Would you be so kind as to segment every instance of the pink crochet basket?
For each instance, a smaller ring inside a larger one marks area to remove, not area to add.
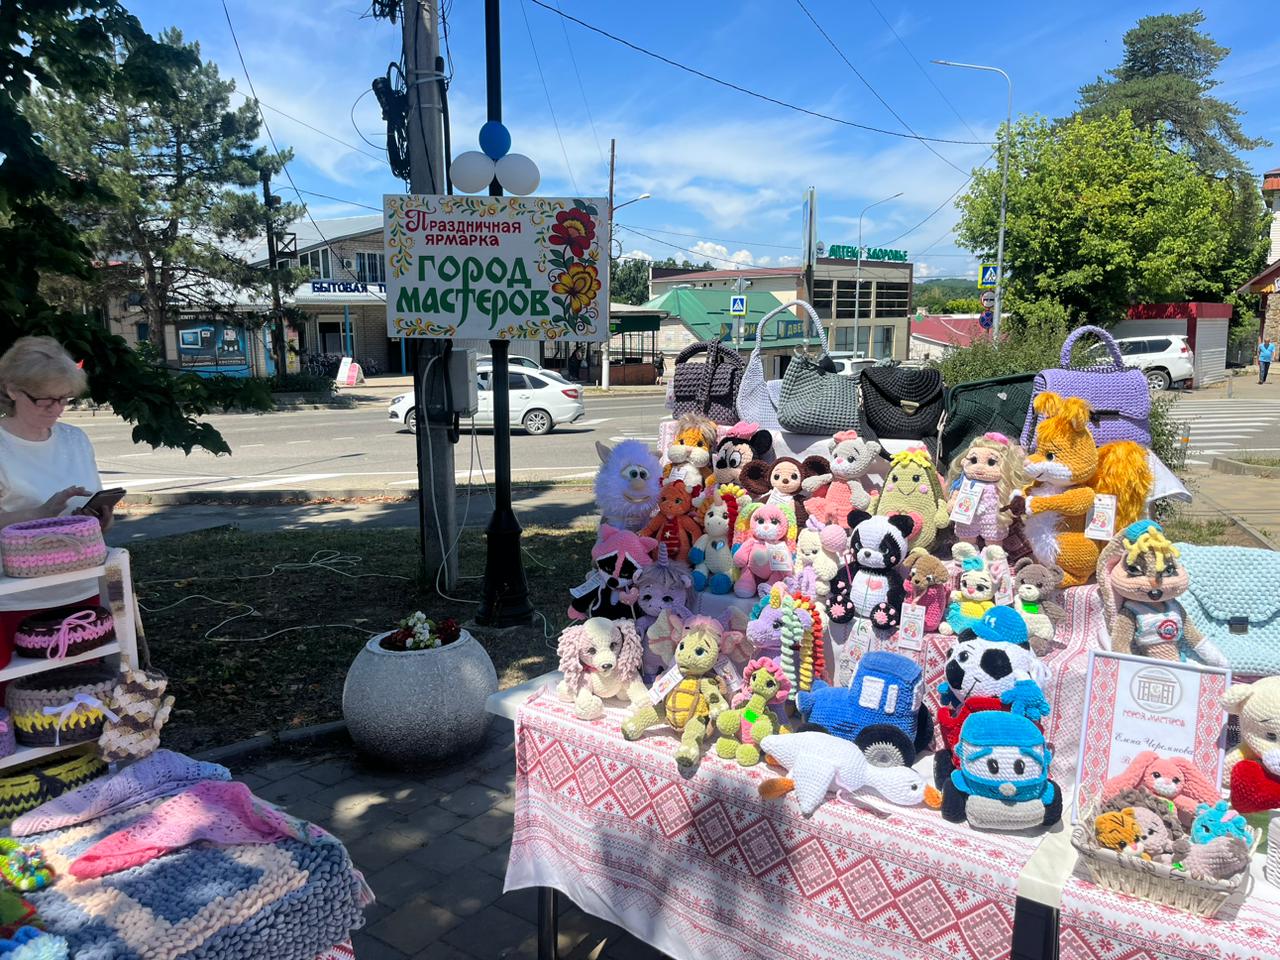
[[[66,615],[42,613],[26,618],[17,628],[14,639],[15,646],[20,655],[32,658],[62,659],[87,652],[111,642],[115,635],[113,615],[106,608],[99,606],[76,611]]]
[[[39,519],[10,525],[0,530],[0,548],[5,574],[11,577],[31,578],[92,568],[105,562],[107,551],[98,519],[91,516],[67,516]]]

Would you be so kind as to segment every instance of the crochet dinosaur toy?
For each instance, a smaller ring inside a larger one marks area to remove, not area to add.
[[[778,732],[780,726],[768,708],[786,701],[791,683],[776,662],[769,658],[759,658],[748,663],[743,675],[743,684],[731,708],[720,713],[715,724],[721,735],[716,744],[717,755],[724,759],[736,759],[741,766],[754,766],[761,758],[759,744],[766,737]]]

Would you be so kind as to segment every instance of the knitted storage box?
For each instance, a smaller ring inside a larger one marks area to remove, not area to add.
[[[91,568],[105,562],[107,551],[98,519],[91,516],[67,516],[39,519],[10,525],[0,530],[0,549],[5,574],[12,577],[37,577]]]
[[[12,719],[8,710],[0,707],[0,757],[7,757],[16,752],[16,741]]]
[[[111,669],[99,666],[77,666],[19,679],[9,685],[4,702],[11,714],[17,743],[34,746],[78,743],[97,739],[102,731],[116,677]]]
[[[83,754],[51,765],[27,768],[0,779],[0,826],[7,826],[17,817],[59,796],[84,784],[106,772],[108,765],[94,754]]]
[[[1240,889],[1249,873],[1247,869],[1228,879],[1198,879],[1181,870],[1175,870],[1169,865],[1146,860],[1101,846],[1098,841],[1093,826],[1099,810],[1091,804],[1082,814],[1072,833],[1072,843],[1096,884],[1119,893],[1136,897],[1212,919],[1234,892]],[[1259,839],[1257,831],[1250,831],[1254,834],[1250,849],[1256,849]]]
[[[50,658],[59,659],[84,653],[111,642],[115,637],[114,620],[109,610],[101,606],[77,611],[67,616],[40,614],[29,617],[19,625],[14,637],[15,647],[24,656],[34,658]]]

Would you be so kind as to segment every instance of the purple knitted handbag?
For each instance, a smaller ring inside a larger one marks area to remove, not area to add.
[[[1149,387],[1145,376],[1140,369],[1126,367],[1116,341],[1104,329],[1094,326],[1080,326],[1066,340],[1061,350],[1060,368],[1042,371],[1035,377],[1032,406],[1028,411],[1021,439],[1022,446],[1029,452],[1034,450],[1038,417],[1034,407],[1034,398],[1045,391],[1065,397],[1077,397],[1088,401],[1092,409],[1090,429],[1098,446],[1121,440],[1134,441],[1146,447],[1151,445],[1149,418],[1151,405]],[[1077,340],[1090,333],[1101,341],[1110,355],[1110,363],[1076,368],[1071,367],[1072,349]]]

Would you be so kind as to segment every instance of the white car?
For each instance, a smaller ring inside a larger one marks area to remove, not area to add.
[[[546,434],[560,423],[571,423],[581,418],[585,412],[581,387],[523,370],[508,372],[510,419],[511,426],[521,426],[531,435]],[[480,369],[477,373],[478,411],[473,419],[476,426],[493,426],[493,395],[490,369]],[[417,421],[412,392],[395,397],[388,410],[388,418],[416,431]]]
[[[1194,376],[1194,356],[1184,335],[1161,335],[1120,339],[1117,342],[1126,366],[1143,370],[1151,390],[1159,391],[1169,389],[1172,385],[1192,381]]]
[[[527,358],[514,358],[509,358],[509,370],[533,374],[569,385],[575,384],[557,371],[535,365],[529,366],[534,361],[527,361],[527,363],[516,363],[515,360],[527,360]],[[484,357],[477,362],[477,372],[489,372],[492,368],[492,358]]]

